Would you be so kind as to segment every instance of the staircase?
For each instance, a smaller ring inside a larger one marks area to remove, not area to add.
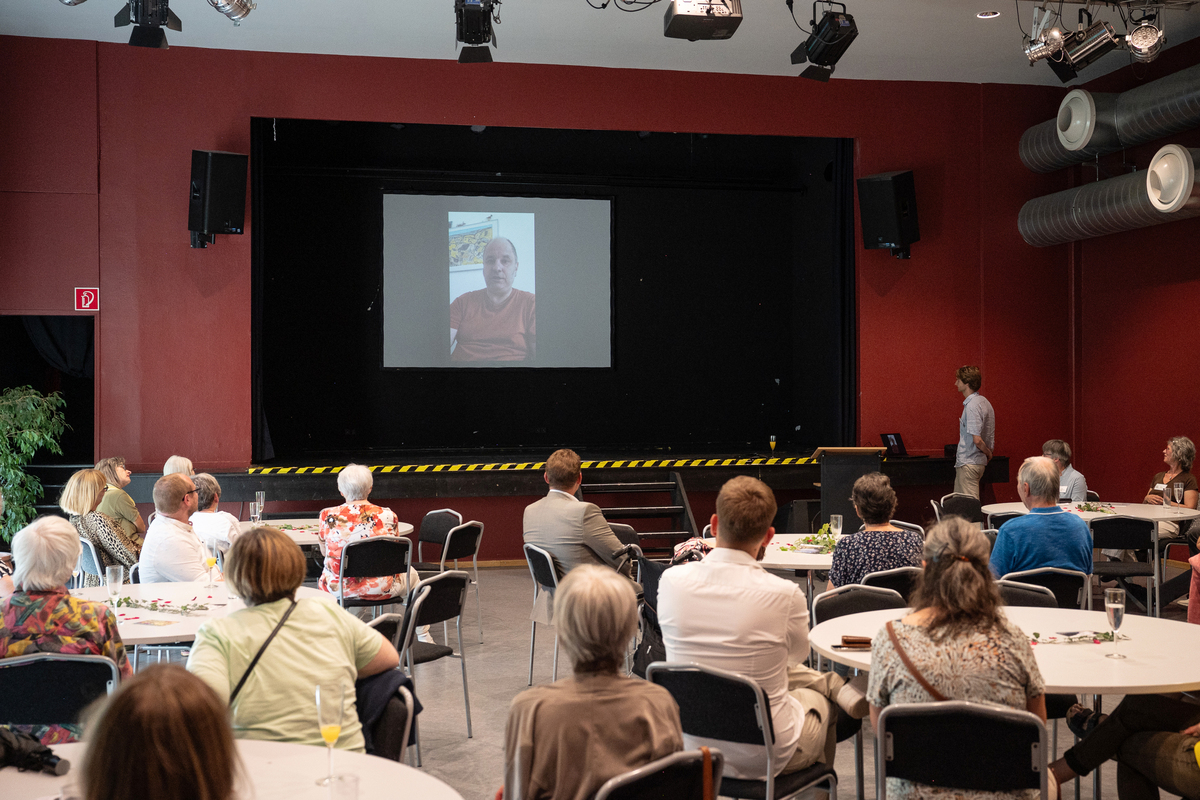
[[[638,544],[647,556],[670,559],[675,543],[699,534],[680,475],[676,472],[670,472],[668,481],[625,482],[619,483],[588,483],[581,487],[586,500],[594,501],[594,494],[612,494],[657,495],[652,499],[660,502],[622,506],[604,506],[597,503],[606,519],[610,521],[665,519],[669,520],[668,530],[638,532]]]

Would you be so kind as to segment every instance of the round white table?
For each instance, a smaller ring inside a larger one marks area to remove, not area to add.
[[[311,518],[294,518],[290,519],[281,519],[265,520],[258,524],[279,528],[299,545],[313,547],[320,545],[320,540],[318,535],[319,521]],[[411,523],[398,522],[398,536],[409,536],[415,528]],[[248,532],[255,525],[250,520],[239,521],[239,528],[242,533]]]
[[[298,744],[243,739],[236,742],[250,784],[235,796],[257,800],[328,800],[328,789],[316,785],[315,780],[325,774],[326,758],[324,749]],[[447,784],[421,771],[392,760],[370,755],[339,750],[334,753],[334,773],[356,775],[359,781],[358,796],[361,800],[378,797],[419,797],[423,800],[462,800],[461,795]],[[0,770],[0,780],[6,800],[36,800],[40,798],[57,798],[61,789],[80,780],[82,759],[86,745],[81,742],[52,747],[55,754],[70,761],[72,765],[68,774],[61,777],[30,772],[20,773],[13,766]]]
[[[128,607],[117,607],[116,602],[110,599],[104,587],[72,589],[71,595],[85,599],[102,602],[109,606],[117,617],[118,630],[125,645],[134,646],[193,642],[198,626],[208,619],[225,616],[246,607],[241,599],[230,599],[225,582],[219,580],[215,589],[203,588],[206,581],[123,584],[120,595],[142,600],[168,601],[175,606],[185,603],[207,603],[208,610],[185,615]],[[318,589],[301,587],[297,591],[297,597],[312,597],[335,603],[334,595]]]
[[[776,534],[766,549],[760,565],[765,569],[776,572],[789,572],[797,576],[803,571],[806,575],[806,588],[808,603],[811,608],[814,593],[814,572],[820,570],[829,570],[832,565],[832,553],[812,553],[792,549],[798,541],[814,534]],[[705,543],[715,546],[716,538],[704,538]]]
[[[1126,614],[1121,630],[1122,638],[1116,646],[1126,659],[1110,659],[1105,656],[1113,650],[1113,643],[1034,644],[1035,656],[1048,693],[1094,694],[1141,694],[1200,690],[1200,672],[1195,666],[1200,660],[1200,627],[1182,622]],[[859,669],[870,670],[870,650],[843,650],[834,648],[844,635],[873,636],[890,620],[905,617],[909,609],[892,609],[842,616],[820,623],[810,631],[810,644],[824,657]],[[1040,633],[1042,637],[1069,632],[1089,631],[1104,632],[1109,630],[1105,613],[1097,611],[1006,606],[1003,613],[1027,634]]]
[[[1079,511],[1076,504],[1060,504],[1062,508],[1077,514],[1085,521],[1108,516],[1124,516],[1150,520],[1156,523],[1163,521],[1176,522],[1200,518],[1200,509],[1192,509],[1176,506],[1168,507],[1138,503],[1102,503],[1103,506],[1113,506],[1113,513]],[[996,514],[1024,514],[1029,512],[1022,502],[986,504],[981,510],[985,515]]]

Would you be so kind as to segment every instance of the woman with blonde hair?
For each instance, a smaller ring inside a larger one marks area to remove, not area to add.
[[[950,516],[933,526],[927,533],[923,551],[923,569],[914,592],[912,613],[878,631],[872,643],[872,662],[867,695],[873,727],[884,707],[894,703],[918,703],[949,699],[997,704],[1029,711],[1046,720],[1044,685],[1027,636],[1004,616],[999,592],[989,567],[989,542],[976,526],[957,516]],[[958,797],[990,797],[994,794],[941,789],[898,779],[888,778],[888,795],[900,798],[921,798],[952,794]]]
[[[70,515],[70,520],[80,535],[94,545],[101,562],[98,566],[98,575],[85,574],[85,587],[102,585],[106,566],[124,565],[127,580],[131,567],[138,562],[141,547],[127,536],[117,522],[97,509],[107,491],[107,481],[103,473],[95,469],[84,469],[73,474],[65,486],[59,501],[60,507]]]
[[[89,727],[89,745],[84,756],[82,785],[85,800],[122,800],[133,797],[151,797],[166,800],[230,800],[241,769],[226,707],[207,684],[177,665],[152,665],[122,685]]]

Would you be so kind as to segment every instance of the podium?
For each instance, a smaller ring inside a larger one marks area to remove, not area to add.
[[[853,485],[858,478],[868,473],[881,471],[883,447],[818,447],[812,457],[821,461],[821,487],[822,523],[828,523],[831,514],[841,514],[843,518],[843,532],[848,533],[857,530],[858,524],[853,504],[850,498]]]

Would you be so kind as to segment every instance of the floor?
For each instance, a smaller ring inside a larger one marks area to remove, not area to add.
[[[451,658],[417,667],[416,689],[426,711],[419,717],[422,748],[423,769],[454,787],[467,800],[491,800],[503,781],[504,726],[510,701],[528,686],[530,611],[533,587],[527,568],[481,569],[480,584],[485,641],[480,644],[475,594],[469,594],[463,630],[474,732],[473,738],[467,739],[459,663]],[[841,782],[840,794],[844,799],[856,796],[853,739],[839,744],[835,766]],[[539,626],[533,677],[538,684],[551,681],[553,632]],[[874,798],[873,741],[868,723],[865,727],[865,797]],[[1102,769],[1102,796],[1116,800],[1115,769],[1111,764]],[[1060,754],[1073,738],[1064,723],[1059,723]],[[1178,605],[1169,606],[1163,616],[1184,619],[1187,613]],[[1083,782],[1081,797],[1092,797],[1091,777]],[[1112,709],[1120,697],[1105,697],[1105,708]],[[560,663],[560,677],[565,677],[569,668]],[[435,638],[442,642],[442,630],[434,629]],[[1068,784],[1066,797],[1075,793]],[[452,642],[457,644],[451,627]]]

